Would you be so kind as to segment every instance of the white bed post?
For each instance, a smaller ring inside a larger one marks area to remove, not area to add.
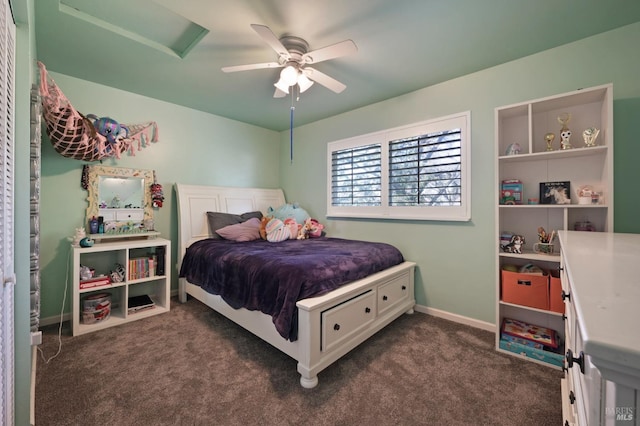
[[[320,345],[320,331],[321,329],[319,312],[312,312],[305,309],[298,304],[298,332],[299,348],[297,370],[301,375],[300,382],[301,386],[308,389],[314,388],[318,383],[317,372],[312,370],[312,363],[316,363],[321,349],[320,347],[315,347],[314,343]]]

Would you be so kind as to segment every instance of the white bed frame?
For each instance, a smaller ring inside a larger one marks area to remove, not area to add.
[[[305,299],[296,303],[299,311],[298,340],[291,342],[283,338],[277,331],[270,316],[257,311],[230,308],[219,296],[210,294],[183,278],[179,279],[179,297],[181,302],[186,302],[188,294],[192,296],[298,361],[297,370],[301,375],[300,382],[304,388],[314,388],[318,382],[317,374],[388,324],[404,313],[412,313],[415,304],[414,287],[414,262],[406,262],[341,287],[323,296]],[[178,202],[179,236],[178,270],[186,250],[193,242],[210,237],[206,212],[211,211],[238,214],[251,211],[266,212],[269,207],[276,208],[286,202],[282,189],[239,188],[175,184]]]

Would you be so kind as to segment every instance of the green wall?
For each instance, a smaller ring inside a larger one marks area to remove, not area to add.
[[[614,86],[615,231],[640,233],[640,222],[636,219],[640,207],[640,198],[635,195],[635,188],[640,179],[636,162],[640,155],[637,121],[640,117],[640,56],[637,49],[640,42],[640,23],[629,26],[495,67],[307,125],[296,128],[294,133],[295,155],[293,165],[289,161],[289,134],[281,134],[281,183],[289,200],[297,201],[317,217],[325,218],[327,179],[326,174],[327,142],[464,111],[471,110],[472,142],[472,219],[469,223],[353,220],[324,220],[329,234],[358,239],[384,240],[399,247],[407,259],[418,262],[416,296],[418,304],[490,323],[495,323],[495,259],[496,245],[494,191],[495,170],[494,127],[494,108],[502,106],[612,82]],[[349,96],[347,90],[340,96]]]
[[[134,123],[155,120],[160,127],[160,142],[121,160],[104,162],[108,165],[156,170],[159,182],[164,186],[166,203],[156,214],[158,228],[166,236],[177,242],[177,215],[173,182],[238,186],[283,187],[289,200],[298,202],[323,221],[331,235],[393,242],[412,260],[418,262],[417,303],[490,323],[494,322],[495,285],[494,256],[494,107],[610,82],[614,83],[615,149],[615,231],[640,233],[640,224],[635,217],[640,205],[633,186],[640,178],[635,161],[640,155],[636,124],[640,111],[640,57],[637,53],[640,31],[640,23],[395,98],[295,129],[295,160],[289,164],[288,131],[281,134],[54,73],[53,78],[81,112],[110,116],[122,122]],[[472,110],[472,222],[464,223],[393,221],[325,220],[326,206],[326,145],[329,141],[467,110]],[[75,227],[83,225],[87,194],[80,186],[82,162],[61,157],[43,140],[41,228],[42,318],[55,317],[60,311],[67,273],[68,241]],[[19,283],[28,281],[28,135],[29,131],[28,92],[33,76],[33,60],[36,56],[33,32],[33,0],[13,2],[18,24],[16,139],[16,269]],[[29,368],[28,285],[21,286],[16,293],[16,424],[28,424]]]
[[[123,123],[139,123],[156,120],[159,128],[159,140],[131,156],[126,154],[120,159],[104,160],[102,165],[155,170],[158,182],[163,185],[165,200],[163,207],[155,212],[156,229],[173,242],[171,264],[175,266],[177,249],[177,213],[174,183],[232,186],[259,186],[276,189],[279,185],[279,133],[246,124],[56,73],[49,73],[77,110],[85,114],[93,113],[99,116],[109,116]],[[86,200],[88,193],[80,186],[83,162],[63,157],[55,151],[45,134],[42,147],[41,224],[41,251],[42,285],[41,318],[53,317],[60,315],[67,274],[67,267],[70,248],[68,237],[72,236],[76,227],[85,226]],[[64,312],[70,312],[71,290],[68,289]],[[177,275],[174,270],[172,287],[177,288]]]

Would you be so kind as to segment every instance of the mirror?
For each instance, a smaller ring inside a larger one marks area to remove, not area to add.
[[[125,231],[131,231],[137,229],[143,229],[141,225],[153,220],[153,211],[151,201],[150,187],[153,182],[153,171],[95,165],[88,166],[87,185],[89,205],[86,212],[86,222],[88,227],[91,218],[103,216],[104,226],[104,233]],[[132,223],[135,229],[130,229]]]

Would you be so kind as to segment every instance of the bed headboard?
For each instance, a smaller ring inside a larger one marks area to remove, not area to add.
[[[237,214],[253,211],[261,211],[265,214],[269,207],[277,208],[286,202],[282,189],[274,189],[188,185],[175,183],[178,205],[178,235],[179,239],[178,266],[182,264],[182,259],[187,247],[194,242],[211,236],[206,215],[207,211]]]

